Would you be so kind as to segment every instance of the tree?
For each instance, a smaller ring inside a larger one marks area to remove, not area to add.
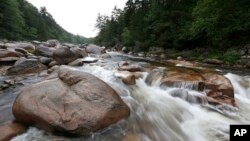
[[[24,21],[19,10],[18,6],[18,2],[15,0],[1,0],[0,9],[0,30],[0,38],[12,39],[13,40],[18,40],[22,39],[23,29],[24,25]]]
[[[238,37],[241,35],[249,34],[250,28],[250,14],[249,10],[250,0],[223,0],[219,1],[215,0],[199,0],[196,6],[193,10],[192,14],[194,18],[194,21],[190,29],[191,37],[194,38],[206,38],[206,44],[213,46],[229,46],[236,42],[240,42]],[[244,38],[243,36],[240,38]]]

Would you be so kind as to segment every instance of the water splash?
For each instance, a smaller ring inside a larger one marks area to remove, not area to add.
[[[101,132],[96,133],[91,137],[83,137],[75,139],[69,138],[67,139],[63,138],[63,140],[70,140],[101,141],[121,141],[123,137],[129,134],[134,134],[142,141],[229,141],[229,124],[250,124],[250,100],[247,94],[249,91],[249,78],[243,77],[232,74],[225,75],[229,78],[233,85],[236,93],[235,98],[238,108],[231,107],[227,105],[207,108],[206,101],[205,99],[202,105],[196,103],[198,102],[196,98],[205,94],[191,90],[187,87],[161,89],[157,82],[152,86],[147,85],[145,82],[145,78],[137,80],[135,85],[130,87],[125,85],[118,79],[114,75],[115,69],[106,69],[96,66],[86,65],[82,67],[83,71],[89,72],[111,85],[129,106],[131,110],[131,114],[129,118],[118,123]],[[11,140],[14,141],[53,140],[55,137],[32,127],[28,132]]]

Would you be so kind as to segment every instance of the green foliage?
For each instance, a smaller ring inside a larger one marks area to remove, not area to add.
[[[200,47],[206,47],[208,46],[216,48],[218,47],[225,48],[232,46],[239,45],[249,42],[250,38],[250,7],[249,9],[250,1],[248,0],[128,0],[124,9],[120,10],[114,9],[115,12],[109,17],[99,15],[97,22],[97,27],[100,31],[96,38],[96,42],[102,44],[111,45],[119,43],[126,45],[134,46],[138,48],[138,43],[142,47],[148,48],[150,46],[159,46],[165,48],[175,48],[182,49]],[[117,17],[112,21],[112,17]]]
[[[88,39],[84,37],[78,35],[74,35],[66,31],[59,25],[55,21],[49,12],[47,12],[46,8],[42,7],[40,11],[31,4],[25,0],[0,0],[0,39],[19,40],[40,40],[57,39],[63,42],[84,43],[88,42]]]
[[[240,59],[240,55],[234,52],[226,51],[219,50],[217,49],[212,49],[214,50],[210,51],[207,57],[207,58],[216,59],[222,60],[224,63],[230,65],[230,64],[234,64]],[[204,57],[203,59],[205,59]]]
[[[129,30],[127,29],[129,28],[124,28],[124,29],[121,35],[122,39],[122,43],[123,41],[124,45],[129,46],[133,44],[132,41],[132,36]]]
[[[247,33],[249,34],[250,30],[250,18],[249,7],[250,3],[249,0],[219,0],[221,1],[215,0],[198,0],[196,7],[193,8],[192,14],[194,18],[192,25],[190,29],[191,37],[193,38],[199,36],[198,38],[205,38],[208,44],[221,47],[225,46],[229,46],[234,44],[234,42],[238,43],[240,39],[235,39],[235,37],[242,36]]]
[[[16,39],[14,38],[21,39],[22,37],[24,24],[24,20],[22,18],[21,13],[18,8],[18,2],[15,0],[6,0],[8,1],[1,0],[0,8],[0,12],[2,16],[1,15],[0,24],[0,37],[5,37],[11,39]]]

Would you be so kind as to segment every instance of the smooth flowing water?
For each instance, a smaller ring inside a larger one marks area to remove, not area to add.
[[[66,138],[52,135],[43,131],[32,127],[25,133],[11,140],[14,141],[45,141],[49,140],[56,141],[60,140],[79,141],[229,141],[229,124],[250,124],[250,77],[246,76],[242,76],[230,73],[226,74],[225,76],[230,79],[234,87],[236,103],[238,107],[234,108],[226,105],[214,107],[207,104],[205,100],[202,104],[197,104],[194,99],[188,102],[186,101],[186,97],[174,97],[173,92],[179,91],[179,93],[189,93],[189,95],[201,95],[200,93],[189,89],[189,87],[185,86],[181,88],[171,88],[161,89],[157,81],[153,82],[153,86],[148,86],[145,82],[146,72],[143,77],[145,78],[137,79],[135,85],[131,86],[124,85],[121,81],[114,76],[117,62],[116,62],[111,59],[108,63],[110,66],[104,67],[89,65],[84,65],[81,69],[98,77],[106,82],[115,89],[125,102],[129,105],[131,112],[131,116],[104,130],[94,134],[91,136],[76,138]],[[124,60],[120,58],[115,61]]]

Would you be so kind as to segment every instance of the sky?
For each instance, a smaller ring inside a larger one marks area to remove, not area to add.
[[[94,37],[97,35],[98,31],[95,27],[95,25],[98,13],[102,15],[110,15],[115,6],[119,8],[123,9],[127,0],[26,0],[29,2],[39,9],[41,8],[39,7],[45,6],[47,10],[53,17],[59,25],[69,32],[87,37]]]

